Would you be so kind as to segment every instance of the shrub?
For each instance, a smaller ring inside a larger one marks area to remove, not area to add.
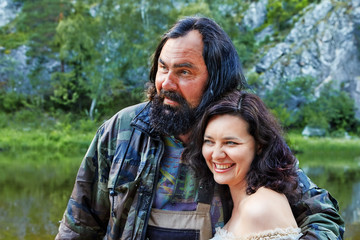
[[[340,131],[356,131],[359,123],[355,118],[355,106],[354,102],[345,91],[338,90],[332,89],[330,83],[324,87],[320,93],[320,97],[313,102],[309,103],[306,107],[304,111],[304,118],[305,124],[312,125],[323,125],[320,127],[324,127],[326,120],[326,127],[329,132]]]
[[[303,108],[310,102],[315,98],[313,90],[314,89],[315,79],[311,77],[299,77],[290,80],[288,79],[281,79],[277,85],[271,90],[266,92],[265,95],[264,100],[268,107],[273,110],[275,115],[277,116],[284,127],[303,127],[302,118],[303,120]]]

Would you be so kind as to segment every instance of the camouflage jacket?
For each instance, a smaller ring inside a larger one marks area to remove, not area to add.
[[[83,160],[79,169],[73,191],[62,219],[56,239],[112,239],[145,239],[145,234],[154,196],[160,160],[163,154],[164,146],[160,136],[151,130],[149,125],[148,104],[142,103],[122,110],[102,125],[98,130]],[[341,239],[344,232],[344,223],[338,212],[337,203],[326,190],[317,188],[300,169],[300,185],[304,193],[303,197],[299,203],[292,207],[297,221],[304,235],[303,239]]]

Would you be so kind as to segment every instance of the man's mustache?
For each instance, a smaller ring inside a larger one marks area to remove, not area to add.
[[[187,102],[179,93],[171,91],[160,90],[160,92],[159,97],[163,100],[165,97],[173,101],[175,101],[179,103],[180,105],[187,104]]]

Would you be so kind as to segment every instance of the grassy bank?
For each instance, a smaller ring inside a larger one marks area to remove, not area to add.
[[[72,185],[80,163],[97,129],[101,123],[87,120],[75,120],[68,116],[62,116],[61,120],[46,116],[41,116],[41,122],[33,114],[29,116],[12,116],[12,119],[3,117],[0,123],[0,130],[1,134],[0,143],[0,185],[9,184],[19,187],[23,187],[30,184],[35,184],[42,187],[52,187],[50,188]],[[333,169],[334,174],[338,173],[338,169],[348,169],[353,172],[352,176],[360,175],[360,139],[320,138],[304,138],[298,133],[288,133],[288,140],[290,147],[294,150],[302,168],[312,168],[320,167],[329,169]]]
[[[300,166],[313,167],[320,166],[330,168],[353,168],[360,169],[360,139],[355,137],[349,139],[343,138],[316,138],[318,137],[309,138],[301,136],[301,134],[297,133],[288,133],[288,142],[291,148],[295,153],[300,162]]]
[[[81,120],[75,121],[70,117],[63,116],[61,120],[46,116],[38,116],[40,120],[35,121],[34,119],[23,121],[19,120],[19,116],[12,116],[11,118],[7,117],[7,124],[0,124],[0,130],[1,134],[0,141],[0,185],[4,186],[8,185],[20,188],[26,188],[26,186],[38,186],[44,188],[55,188],[72,184],[77,170],[82,159],[100,123],[96,123],[88,120]],[[2,121],[6,118],[3,116]]]

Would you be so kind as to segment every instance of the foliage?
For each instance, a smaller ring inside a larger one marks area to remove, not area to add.
[[[239,31],[239,24],[242,12],[249,3],[231,0],[221,1],[217,0],[213,1],[197,0],[175,2],[171,0],[154,1],[142,0],[129,1],[125,0],[110,1],[90,0],[79,1],[47,0],[35,1],[22,1],[22,11],[16,19],[6,26],[0,29],[1,40],[0,45],[5,47],[5,51],[10,52],[15,49],[26,44],[27,63],[28,72],[19,77],[11,68],[19,68],[15,60],[4,59],[8,67],[3,69],[0,73],[7,76],[5,83],[6,89],[5,94],[10,91],[14,91],[18,83],[26,97],[38,99],[30,102],[45,110],[60,109],[73,112],[86,112],[91,119],[98,113],[120,110],[114,107],[135,103],[144,99],[144,94],[139,94],[139,89],[143,89],[148,75],[150,64],[150,57],[153,52],[160,37],[176,20],[184,16],[197,15],[212,17],[223,27],[233,40],[244,64],[251,62],[255,51],[255,44],[253,32],[245,30]],[[129,100],[123,97],[127,94],[133,97]]]
[[[59,20],[68,14],[70,9],[70,4],[65,1],[57,0],[40,0],[38,1],[24,1],[22,8],[23,15],[22,13],[15,21],[16,27],[16,33],[25,33],[28,37],[28,44],[31,50],[27,53],[31,56],[38,56],[51,54],[51,49],[53,49],[53,41],[55,34],[55,30]]]
[[[0,110],[4,111],[5,112],[13,112],[20,109],[24,106],[24,101],[26,101],[25,97],[22,95],[18,94],[15,92],[11,92],[7,94],[1,94],[1,91],[0,94]]]
[[[263,92],[265,88],[265,83],[264,85],[259,75],[255,72],[251,72],[247,74],[246,79],[247,77],[247,82],[249,90],[250,90],[254,93],[260,96],[261,92]]]
[[[54,91],[53,96],[51,96],[51,100],[55,103],[55,105],[62,109],[75,111],[76,110],[81,110],[82,102],[89,101],[89,100],[86,96],[86,84],[83,79],[79,79],[75,77],[76,73],[77,72],[73,71],[68,73],[54,73],[52,76]]]
[[[266,23],[269,24],[273,24],[277,29],[281,31],[289,27],[291,18],[295,16],[297,14],[304,8],[309,5],[309,3],[315,2],[318,0],[269,0],[267,7],[267,18]]]
[[[27,34],[26,34],[22,32],[14,32],[8,28],[10,27],[8,25],[7,27],[1,28],[0,29],[0,46],[6,48],[4,49],[8,49],[6,53],[10,53],[11,49],[15,49],[27,43],[28,38]]]
[[[320,97],[313,102],[308,104],[304,109],[304,123],[310,126],[315,127],[321,127],[326,129],[330,132],[334,132],[335,135],[346,131],[351,132],[356,132],[356,129],[359,124],[355,118],[355,105],[353,99],[350,98],[347,93],[343,91],[337,90],[331,87],[331,83],[330,83],[323,87],[320,93]]]
[[[115,0],[104,1],[96,0],[70,1],[56,0],[47,0],[31,1],[19,0],[22,4],[22,10],[15,20],[0,29],[0,111],[13,112],[18,110],[39,108],[52,114],[65,111],[75,114],[86,115],[95,120],[102,116],[107,116],[128,105],[137,103],[145,99],[144,86],[148,78],[151,56],[161,35],[179,18],[190,15],[198,15],[211,17],[223,27],[233,41],[244,66],[248,69],[253,64],[259,47],[255,41],[254,32],[241,26],[243,14],[252,1],[220,0],[192,0],[188,1],[156,0]],[[249,87],[256,93],[263,96],[269,106],[286,127],[302,127],[307,124],[326,127],[330,132],[339,131],[334,135],[351,130],[356,132],[360,125],[354,120],[350,120],[352,113],[348,99],[341,93],[330,97],[334,103],[325,103],[335,111],[328,111],[324,114],[319,114],[326,95],[315,101],[314,93],[309,90],[314,88],[314,80],[309,78],[299,78],[291,80],[280,80],[279,87],[274,87],[272,91],[265,92],[265,87],[256,74],[248,74]],[[319,0],[285,0],[279,1],[269,0],[267,21],[262,28],[272,23],[280,32],[288,27],[294,15],[301,14],[301,10],[309,4]],[[28,58],[20,60],[13,54],[21,48],[26,52]],[[27,68],[27,72],[19,71],[20,67]],[[342,100],[343,105],[334,102]]]
[[[230,0],[222,1],[216,0],[218,1],[208,1],[208,3],[212,13],[212,15],[216,22],[220,24],[232,40],[234,44],[242,62],[244,67],[249,67],[254,60],[256,55],[257,49],[256,41],[255,40],[254,31],[245,28],[240,25],[243,15],[243,13],[247,8],[250,2],[251,1],[238,1]]]
[[[355,119],[355,106],[354,102],[345,91],[334,89],[330,83],[322,87],[318,97],[316,97],[314,92],[315,86],[315,80],[310,77],[299,77],[292,80],[283,79],[271,90],[266,92],[264,99],[267,105],[285,128],[302,128],[306,126],[326,129],[326,131],[334,136],[343,136],[345,132],[357,132],[360,123]],[[256,80],[253,81],[257,84]]]
[[[298,127],[303,125],[302,118],[302,111],[305,106],[315,98],[314,93],[315,80],[311,77],[298,77],[294,79],[281,79],[276,86],[274,86],[272,90],[266,92],[265,95],[264,100],[268,107],[273,110],[274,115],[278,118],[284,127]]]
[[[6,95],[9,91],[18,94],[23,95],[33,103],[40,104],[36,107],[45,107],[45,101],[49,96],[50,92],[49,75],[46,71],[49,71],[49,63],[53,64],[57,50],[53,43],[56,27],[60,18],[64,17],[69,11],[69,2],[58,0],[40,0],[38,1],[22,1],[21,13],[12,22],[0,29],[0,44],[4,49],[4,54],[0,54],[0,63],[5,67],[0,70],[0,75],[2,83],[2,87]],[[34,97],[36,101],[29,99]]]
[[[98,55],[95,49],[96,36],[95,34],[98,28],[97,22],[92,20],[92,17],[90,16],[88,6],[84,5],[82,1],[76,3],[75,10],[67,19],[60,21],[56,29],[56,42],[59,48],[59,57],[61,61],[61,72],[56,72],[52,74],[52,78],[54,93],[51,99],[65,109],[76,110],[81,110],[83,105],[82,103],[89,99],[88,92],[89,92],[86,74],[86,70],[91,68],[86,67],[92,65],[92,61]]]

